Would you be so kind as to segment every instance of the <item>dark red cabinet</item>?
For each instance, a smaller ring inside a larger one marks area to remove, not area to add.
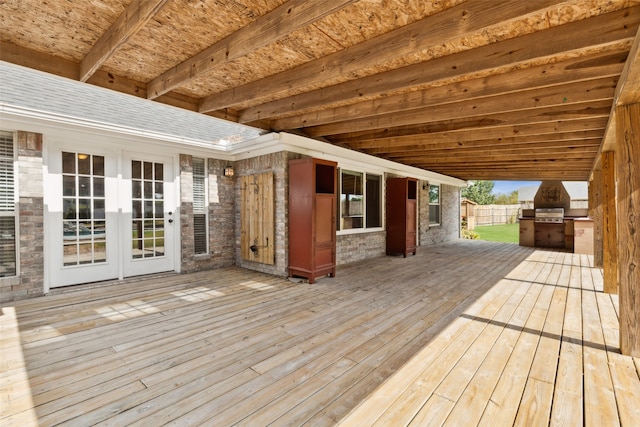
[[[416,254],[417,242],[417,189],[418,181],[414,178],[388,178],[386,189],[386,252],[388,255],[397,254],[402,254],[405,258],[408,253]]]
[[[337,163],[329,161],[310,158],[289,161],[289,276],[296,276],[308,278],[310,283],[314,283],[316,278],[326,275],[335,276],[336,232],[336,197]]]

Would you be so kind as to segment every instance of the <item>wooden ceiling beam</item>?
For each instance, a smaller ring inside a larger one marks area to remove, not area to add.
[[[489,114],[482,116],[469,118],[449,119],[445,119],[438,122],[432,122],[430,116],[426,115],[421,117],[423,124],[430,123],[436,126],[442,125],[442,130],[465,129],[469,130],[474,129],[482,133],[483,127],[514,125],[538,124],[550,121],[567,120],[582,118],[589,118],[598,119],[604,116],[608,116],[610,103],[610,100],[599,100],[592,102],[585,102],[569,106],[563,105],[501,113]],[[307,129],[308,133],[313,136],[317,136],[311,129]]]
[[[249,24],[212,45],[194,56],[185,60],[149,82],[148,87],[148,97],[152,99],[190,82],[190,81],[227,63],[286,37],[292,32],[309,25],[355,2],[356,0],[290,0],[266,14],[259,17]],[[211,111],[221,108],[202,110]]]
[[[502,163],[496,162],[488,162],[483,164],[467,163],[451,165],[438,165],[425,162],[408,163],[411,166],[444,174],[456,176],[457,174],[464,173],[468,174],[493,172],[502,171],[508,171],[515,174],[517,173],[520,179],[536,179],[528,174],[540,171],[557,174],[567,174],[580,175],[583,181],[588,176],[589,170],[588,161],[579,163],[575,162],[564,162],[542,161],[535,163],[520,163],[506,162]]]
[[[420,153],[413,153],[386,155],[382,154],[381,156],[400,163],[413,163],[427,158],[426,162],[433,164],[455,165],[457,163],[467,163],[480,164],[488,162],[516,162],[523,159],[523,153],[516,151],[501,150],[485,151],[459,152],[438,152],[430,153],[426,156]],[[530,155],[538,161],[571,161],[571,162],[583,160],[590,162],[597,152],[598,146],[581,147],[571,150],[567,149],[557,150],[539,150],[531,149]]]
[[[450,165],[437,165],[426,162],[416,162],[409,165],[427,170],[431,170],[446,174],[465,172],[473,172],[480,173],[499,170],[503,171],[518,172],[521,179],[535,179],[528,177],[524,178],[523,173],[534,172],[551,172],[556,174],[560,172],[578,174],[584,176],[588,174],[588,167],[585,162],[580,163],[572,162],[559,162],[548,161],[544,162],[538,162],[522,163],[506,162],[502,163],[494,162],[489,162],[485,164],[472,164],[470,163]]]
[[[572,144],[593,144],[594,139],[600,141],[602,137],[603,129],[597,129],[581,132],[554,133],[539,135],[533,135],[497,138],[484,138],[482,134],[469,138],[459,139],[451,141],[440,141],[428,135],[418,136],[411,140],[396,142],[378,140],[349,143],[345,144],[350,148],[372,153],[383,152],[403,152],[415,150],[467,149],[474,148],[510,146],[508,147],[530,147],[534,145],[545,144],[549,146]]]
[[[335,135],[330,138],[332,143],[349,143],[357,147],[361,144],[402,144],[422,142],[427,138],[433,142],[456,142],[464,140],[493,139],[522,136],[545,135],[552,133],[575,132],[603,129],[607,123],[607,116],[603,115],[598,118],[583,118],[522,125],[500,125],[480,126],[476,128],[470,127],[456,130],[446,129],[444,124],[396,127],[388,129]]]
[[[481,29],[496,25],[505,20],[512,20],[550,7],[563,2],[559,0],[540,0],[533,2],[524,2],[517,0],[509,0],[498,3],[479,0],[472,0],[447,9],[441,12],[338,52],[271,76],[225,91],[204,98],[201,107],[201,111],[209,111],[227,107],[289,91],[291,88],[320,85],[329,80],[342,79],[346,76],[391,60],[409,55],[475,34]]]
[[[133,0],[126,9],[109,29],[103,34],[81,62],[80,68],[79,81],[86,82],[117,49],[143,28],[150,19],[163,7],[167,0]]]
[[[616,138],[616,110],[617,106],[627,104],[640,102],[640,29],[639,27],[626,62],[618,82],[611,111],[601,147],[600,152],[596,157],[591,173],[601,169],[601,157],[600,153],[610,151],[615,151]]]
[[[421,108],[417,108],[371,117],[310,127],[305,128],[308,134],[315,136],[322,136],[398,126],[482,116],[486,115],[507,114],[514,112],[553,107],[565,107],[570,109],[572,105],[579,105],[584,102],[593,102],[612,99],[617,81],[617,76],[555,86],[498,95],[485,98],[437,105]],[[275,130],[283,130],[275,126]]]
[[[274,121],[273,129],[291,129],[349,120],[440,104],[486,97],[534,89],[619,75],[626,60],[629,46],[625,44],[613,45],[612,51],[605,51],[586,57],[570,58],[561,62],[541,65],[482,77],[429,88],[421,91],[413,91],[396,95],[382,97],[346,105],[283,118]],[[240,122],[247,123],[257,120],[292,113],[286,109],[291,108],[291,104],[285,102],[289,98],[248,108],[240,112]]]
[[[613,44],[628,43],[634,35],[635,30],[640,23],[640,6],[605,14],[584,20],[570,23],[450,55],[437,58],[429,61],[403,67],[288,97],[281,100],[284,111],[298,111],[323,107],[352,100],[359,100],[385,93],[389,93],[427,85],[435,82],[516,65],[521,65],[538,58],[543,58],[563,54],[571,56],[598,46],[602,50]],[[234,104],[262,97],[264,87],[270,87],[270,94],[281,92],[292,87],[304,87],[310,78],[311,72],[296,74],[298,67],[284,73],[291,73],[290,81],[280,89],[276,78],[284,72],[234,89],[227,97],[237,98]],[[221,108],[226,103],[217,98],[229,91],[205,98],[202,110]],[[253,95],[240,97],[247,86],[251,86],[248,93]],[[312,72],[319,75],[318,68],[313,68]],[[599,31],[593,31],[593,27],[598,27]],[[395,54],[393,49],[387,50]]]
[[[485,162],[471,162],[465,161],[444,163],[446,164],[437,165],[438,169],[454,169],[463,166],[471,170],[476,169],[497,168],[522,169],[526,167],[546,167],[555,168],[553,167],[569,170],[586,170],[588,173],[589,164],[589,160],[576,160],[566,161],[551,159],[538,161],[537,159],[520,159],[515,161],[510,160],[504,161],[489,160]],[[436,166],[436,163],[428,160],[424,160],[411,163],[414,165],[419,165]]]
[[[0,40],[0,60],[67,78],[76,80],[79,74],[79,64],[69,60],[38,51],[33,50],[4,40]]]
[[[533,169],[510,171],[501,169],[497,170],[470,171],[464,170],[450,170],[446,171],[438,170],[432,170],[435,172],[458,178],[464,180],[550,180],[573,181],[584,181],[586,174],[582,171],[571,172],[563,170],[555,171],[541,171],[538,169]]]
[[[549,140],[542,141],[538,139],[530,141],[517,139],[495,140],[464,141],[462,144],[454,143],[433,143],[417,144],[409,146],[395,146],[389,147],[381,145],[371,148],[358,148],[356,150],[375,155],[381,154],[388,155],[396,154],[401,155],[409,153],[419,153],[427,156],[431,153],[446,151],[455,151],[459,153],[503,150],[531,150],[543,148],[548,149],[569,149],[579,147],[598,147],[601,141],[601,136],[598,136],[589,138],[564,140],[549,138]]]

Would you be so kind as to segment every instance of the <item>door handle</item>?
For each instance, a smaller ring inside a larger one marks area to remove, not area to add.
[[[170,224],[174,222],[173,219],[169,219],[168,221]]]

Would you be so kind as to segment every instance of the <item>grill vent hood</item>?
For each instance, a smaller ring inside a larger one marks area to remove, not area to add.
[[[534,198],[534,209],[547,208],[563,208],[566,213],[570,208],[570,197],[563,184],[562,181],[543,181],[540,186]]]

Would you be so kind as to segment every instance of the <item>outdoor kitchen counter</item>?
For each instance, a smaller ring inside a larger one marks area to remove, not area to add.
[[[594,251],[593,219],[584,217],[573,219],[574,225],[574,253],[581,254],[593,255]]]
[[[562,223],[563,227],[563,233],[564,249],[572,251],[576,253],[592,253],[593,240],[592,221],[590,218],[579,216],[565,216]],[[531,216],[523,216],[518,218],[519,222],[519,242],[520,246],[536,247],[536,228],[535,217]],[[547,224],[541,224],[539,228],[544,228]],[[555,246],[561,246],[559,240]],[[557,236],[558,241],[561,236]]]

